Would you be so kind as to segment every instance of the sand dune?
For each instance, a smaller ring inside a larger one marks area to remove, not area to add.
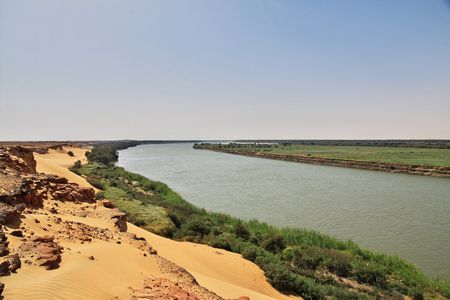
[[[140,250],[130,244],[95,240],[89,243],[77,243],[61,239],[60,243],[64,248],[61,265],[58,269],[49,271],[25,264],[16,274],[2,279],[6,285],[5,299],[93,299],[130,299],[130,289],[141,287],[144,279],[152,276],[173,278],[173,274],[164,273],[155,255],[144,256]],[[260,268],[251,262],[244,259],[238,254],[200,244],[173,241],[151,233],[128,223],[128,232],[145,238],[152,247],[157,250],[159,256],[172,262],[188,271],[200,285],[225,298],[235,298],[246,295],[252,299],[281,299],[294,298],[283,295],[270,286]],[[85,179],[71,172],[67,168],[77,160],[84,160],[84,155],[87,149],[73,148],[66,148],[62,150],[50,150],[48,154],[35,154],[38,172],[53,174],[65,177],[70,181],[85,186],[90,186]],[[57,216],[68,222],[77,222],[101,228],[113,229],[110,220],[94,217],[93,213],[100,215],[103,208],[93,204],[83,204],[84,214],[80,215],[80,207],[76,203],[59,203]],[[32,214],[27,214],[21,225],[28,232],[32,231],[37,235],[45,235],[52,232],[57,236],[60,225],[53,222],[54,215],[47,216],[44,208],[43,212],[39,211]],[[18,242],[12,237],[10,242],[13,247]],[[74,153],[74,158],[66,154],[69,149]],[[90,260],[90,255],[96,259]],[[36,223],[36,219],[41,221]]]
[[[59,150],[49,149],[49,152],[46,154],[41,154],[35,153],[34,157],[37,163],[36,167],[36,171],[40,173],[52,174],[67,178],[69,182],[77,183],[81,186],[86,187],[91,187],[97,190],[93,187],[83,178],[70,171],[68,168],[74,164],[79,159],[82,163],[86,163],[85,153],[91,148],[84,148],[64,147],[63,150]],[[72,157],[67,154],[68,151],[72,151],[75,155]]]
[[[251,262],[244,259],[238,254],[204,245],[185,242],[179,242],[164,238],[146,231],[131,224],[130,223],[128,231],[136,234],[145,237],[153,247],[157,250],[159,255],[169,260],[182,267],[191,273],[201,285],[221,296],[227,298],[236,298],[243,295],[251,297],[251,299],[288,299],[289,297],[283,295],[277,291],[267,282],[263,272],[258,266]]]

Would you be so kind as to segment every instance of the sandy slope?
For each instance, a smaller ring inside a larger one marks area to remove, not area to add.
[[[37,163],[36,168],[37,172],[42,173],[52,174],[67,178],[71,182],[76,183],[84,187],[92,187],[85,179],[79,176],[68,170],[68,168],[74,164],[79,159],[82,163],[86,162],[85,154],[90,148],[82,148],[64,147],[63,150],[57,150],[49,149],[49,152],[46,154],[41,154],[35,153],[34,157]],[[67,154],[68,150],[74,152],[74,156],[72,157]]]
[[[23,299],[33,295],[33,299],[42,298],[47,298],[52,295],[62,299],[71,299],[75,297],[81,299],[109,299],[117,295],[120,299],[129,297],[129,287],[138,287],[142,282],[144,277],[150,275],[161,276],[161,271],[152,257],[144,257],[141,252],[126,244],[117,244],[104,241],[98,241],[93,243],[81,244],[73,244],[61,243],[65,248],[60,269],[48,271],[28,266],[23,267],[16,275],[6,278],[5,282],[7,287],[5,294],[6,298]],[[221,296],[227,298],[236,298],[240,296],[248,296],[252,299],[281,299],[292,298],[283,295],[270,286],[261,269],[237,254],[203,245],[175,241],[158,236],[128,223],[128,231],[144,238],[158,251],[158,255],[182,267],[192,274],[201,285]],[[46,155],[35,154],[38,172],[53,174],[65,177],[70,181],[85,186],[90,186],[85,179],[66,169],[77,160],[84,160],[84,154],[88,149],[72,148],[65,148],[64,151],[58,150],[52,150]],[[97,227],[107,227],[112,225],[104,220],[93,218],[81,218],[67,215],[61,215],[62,219],[78,221]],[[25,226],[39,234],[42,229],[31,220],[35,218],[45,218],[41,215],[35,216],[29,216],[24,221]],[[66,203],[60,210],[78,209],[70,207],[71,203]],[[74,158],[67,155],[68,149],[75,153]],[[94,261],[87,259],[91,254],[95,257]],[[51,220],[45,221],[55,228]],[[42,290],[42,286],[47,287],[40,293],[35,293]],[[14,291],[19,291],[20,295],[16,295]]]
[[[145,237],[153,247],[157,250],[159,255],[169,260],[182,267],[191,273],[201,285],[221,296],[227,298],[236,298],[243,295],[248,296],[252,299],[284,299],[288,298],[277,291],[267,283],[266,279],[262,270],[252,262],[244,259],[238,254],[219,249],[214,248],[204,245],[185,242],[179,242],[164,238],[141,229],[131,224],[130,223],[128,231],[136,234]]]

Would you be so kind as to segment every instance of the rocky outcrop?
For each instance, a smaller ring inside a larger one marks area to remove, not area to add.
[[[17,146],[18,147],[0,148],[0,202],[13,206],[19,204],[23,204],[28,207],[42,207],[44,199],[51,198],[62,201],[95,202],[95,193],[94,189],[82,187],[74,183],[69,183],[66,178],[45,174],[40,174],[36,173],[36,161],[34,160],[33,153],[29,149]]]
[[[60,184],[55,186],[55,190],[50,190],[51,196],[56,200],[66,201],[81,202],[95,202],[95,192],[92,188],[88,188],[82,187],[72,183],[66,183],[64,184]]]
[[[111,208],[111,209],[115,207],[113,203],[109,200],[106,199],[102,200],[98,200],[97,203],[99,205],[107,208]]]
[[[0,257],[1,257],[5,256],[9,254],[9,250],[8,247],[9,243],[7,240],[6,234],[2,231],[4,230],[0,230]]]
[[[14,146],[16,147],[0,148],[0,168],[4,168],[9,167],[18,171],[22,173],[36,173],[36,162],[34,159],[33,152],[29,149],[19,146]]]
[[[191,300],[199,300],[200,298],[194,293],[183,287],[179,284],[168,279],[160,278],[150,278],[145,281],[143,288],[139,289],[135,289],[131,298],[132,300],[145,299],[168,299]]]
[[[109,230],[105,228],[101,228],[93,226],[88,225],[83,223],[70,221],[63,221],[63,229],[61,232],[61,236],[65,236],[66,238],[74,241],[78,241],[83,243],[86,242],[90,242],[94,239],[104,240],[105,241],[109,241],[114,240],[114,234]]]
[[[9,243],[7,239],[6,234],[2,231],[4,230],[0,230],[0,276],[6,276],[11,274],[9,273],[14,273],[18,269],[21,267],[21,261],[19,256],[17,253],[11,254],[10,255]]]
[[[35,236],[20,245],[19,248],[20,255],[25,258],[26,258],[28,263],[34,263],[39,266],[41,266],[49,270],[58,268],[61,261],[62,248],[55,242],[53,237],[47,236],[41,237]]]
[[[193,276],[184,269],[165,259],[159,256],[155,256],[158,264],[163,274],[170,274],[171,279],[154,277],[147,277],[141,289],[132,289],[132,295],[131,299],[177,299],[194,300],[198,299],[213,300],[219,300],[223,299],[218,295],[199,285]]]
[[[21,212],[23,209],[23,207],[19,205],[14,206],[14,207],[9,205],[2,202],[0,202],[0,225],[12,224],[15,223],[19,222],[20,218]]]
[[[147,242],[145,238],[139,237],[132,233],[127,233],[128,242],[138,249],[142,251],[145,255],[150,254],[152,255],[157,254],[157,251]]]
[[[127,230],[127,219],[126,214],[121,212],[118,212],[113,215],[112,215],[111,219],[113,222],[115,227],[121,232],[126,232]]]

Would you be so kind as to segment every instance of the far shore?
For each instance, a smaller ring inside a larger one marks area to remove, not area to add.
[[[252,157],[270,159],[302,163],[340,167],[353,168],[404,174],[429,176],[450,178],[450,167],[444,166],[436,166],[412,165],[396,163],[365,161],[342,159],[337,159],[309,156],[274,153],[259,151],[244,151],[239,148],[232,148],[220,147],[210,144],[198,144],[193,147],[197,149]]]

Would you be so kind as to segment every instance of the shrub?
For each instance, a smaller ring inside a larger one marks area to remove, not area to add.
[[[340,276],[350,276],[352,269],[352,259],[350,255],[336,250],[328,249],[324,249],[325,255],[324,264],[328,269],[330,271]]]
[[[95,178],[91,177],[89,177],[85,180],[87,180],[89,184],[90,184],[96,188],[102,190],[106,189],[105,188],[105,185],[99,180]]]
[[[237,236],[242,238],[246,240],[248,240],[250,236],[250,233],[241,220],[238,220],[234,227],[234,232]]]
[[[105,195],[103,191],[100,191],[96,193],[95,196],[96,199],[99,200],[105,199]]]
[[[97,162],[108,165],[108,164],[112,164],[118,160],[118,154],[116,150],[116,149],[109,147],[96,147],[91,150],[91,151],[86,153],[86,155],[87,159],[91,162]]]
[[[80,168],[81,168],[81,161],[79,160],[77,160],[72,167],[77,169]]]
[[[387,272],[385,268],[372,262],[356,261],[358,262],[354,263],[353,270],[354,276],[358,282],[370,284],[380,287],[384,287],[386,284],[386,274]]]
[[[81,176],[80,170],[79,170],[81,167],[81,162],[82,161],[78,160],[70,167],[69,166],[69,170],[74,173]]]
[[[252,245],[251,246],[244,248],[241,252],[241,253],[244,258],[253,262],[255,262],[255,261],[257,257],[262,255],[263,250],[260,247]]]
[[[186,227],[188,235],[192,235],[194,236],[199,235],[201,236],[209,234],[211,230],[211,222],[206,218],[198,216],[194,216],[186,225]]]
[[[270,251],[276,253],[281,251],[286,248],[286,247],[283,236],[282,236],[278,234],[267,234],[261,242],[261,246],[268,251]]]
[[[74,157],[74,153],[72,151],[68,151],[67,154],[72,157]]]
[[[305,247],[294,246],[289,248],[288,248],[283,252],[282,257],[293,265],[301,269],[310,269],[314,270],[320,267],[325,267],[330,271],[340,276],[347,276],[351,274],[352,268],[352,259],[350,255],[336,250],[316,247],[315,246]]]
[[[325,299],[325,295],[321,288],[321,286],[316,283],[312,279],[298,275],[290,271],[288,267],[281,261],[272,255],[273,256],[268,256],[258,257],[254,262],[263,269],[270,283],[278,290],[286,292],[291,292],[295,291],[296,294],[301,295],[305,299]]]
[[[213,247],[223,249],[230,251],[232,251],[232,246],[234,242],[233,237],[231,234],[220,234],[222,235],[215,236],[210,240],[208,244]]]

